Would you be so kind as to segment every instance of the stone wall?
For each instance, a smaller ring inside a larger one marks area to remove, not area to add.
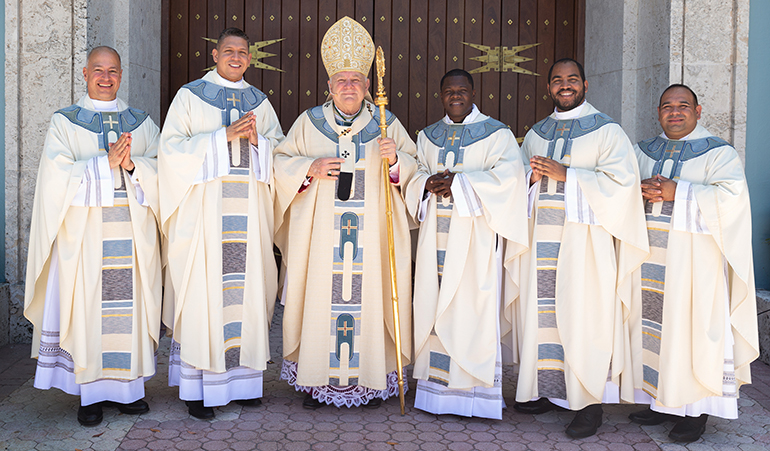
[[[589,102],[621,123],[633,143],[659,133],[656,109],[659,93],[669,84],[669,37],[668,20],[671,0],[626,0],[622,2],[607,0],[587,0],[586,15],[586,49],[585,68],[589,86],[587,97]]]
[[[749,14],[749,0],[700,0],[696,3],[683,0],[671,0],[671,49],[670,83],[685,83],[698,94],[703,110],[701,124],[733,145],[745,161],[748,62]]]
[[[87,91],[82,73],[88,48],[97,45],[111,45],[119,51],[123,60],[123,81],[119,95],[135,107],[147,110],[157,123],[160,111],[160,3],[155,0],[120,0],[107,2],[96,0],[5,0],[5,178],[6,182],[5,277],[8,283],[0,289],[0,344],[30,341],[32,327],[23,315],[24,283],[31,213],[39,160],[50,118],[56,110],[74,103]]]
[[[160,55],[161,3],[156,0],[144,0],[118,1],[88,0],[87,44],[89,49],[99,45],[107,45],[115,48],[121,56],[123,71],[123,78],[118,96],[128,102],[130,106],[146,111],[156,123],[160,125]]]
[[[701,0],[696,4],[682,0],[586,0],[586,50],[585,67],[589,85],[588,100],[621,123],[633,143],[660,134],[656,109],[660,94],[671,82],[688,84],[698,95],[703,108],[701,123],[715,134],[731,142],[743,157],[745,152],[748,62],[748,34],[749,0]]]

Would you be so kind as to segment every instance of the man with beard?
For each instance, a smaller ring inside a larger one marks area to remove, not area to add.
[[[549,72],[548,90],[556,108],[553,114],[533,126],[526,136],[522,149],[530,164],[531,238],[529,254],[522,257],[522,287],[517,313],[523,328],[515,410],[535,414],[561,408],[579,411],[565,432],[574,439],[594,435],[602,421],[602,402],[620,402],[620,374],[630,359],[624,353],[627,343],[627,323],[632,295],[632,274],[648,255],[642,203],[639,194],[639,174],[631,143],[622,128],[583,99],[588,86],[581,64],[570,59],[556,61]],[[633,395],[631,389],[621,395],[627,402]]]
[[[263,387],[262,374],[269,359],[268,330],[277,291],[277,277],[272,245],[273,232],[272,197],[269,185],[272,181],[272,148],[284,137],[277,116],[265,94],[245,82],[243,76],[251,61],[248,37],[241,29],[229,28],[222,32],[212,53],[217,69],[181,88],[171,104],[161,136],[159,162],[162,228],[167,240],[168,271],[166,296],[175,305],[171,316],[164,310],[164,322],[174,329],[169,369],[169,385],[179,386],[179,397],[187,402],[189,414],[205,420],[214,416],[213,406],[225,405],[232,401],[245,406],[259,406]]]
[[[641,267],[641,308],[633,312],[632,342],[636,401],[651,407],[629,415],[632,422],[649,425],[672,421],[677,422],[668,436],[676,441],[689,442],[698,440],[703,432],[709,415],[732,419],[738,416],[737,396],[740,385],[751,382],[750,364],[759,354],[753,267],[751,247],[751,223],[749,197],[742,163],[734,148],[698,124],[702,108],[694,92],[687,86],[674,84],[661,94],[658,111],[663,134],[639,143],[635,148],[641,175],[642,196],[645,201],[651,256]]]
[[[32,356],[38,358],[34,387],[42,389],[56,388],[81,398],[76,419],[83,426],[94,426],[103,421],[103,406],[117,407],[123,414],[141,414],[150,410],[144,399],[144,381],[155,373],[155,352],[159,341],[161,297],[161,265],[158,230],[157,154],[158,128],[145,112],[132,108],[116,97],[122,78],[120,55],[110,47],[100,46],[90,50],[83,73],[88,92],[75,104],[56,112],[51,120],[40,161],[31,224],[24,313],[34,326]]]
[[[398,393],[390,283],[386,227],[385,196],[391,196],[401,329],[403,365],[408,364],[411,353],[410,245],[409,228],[400,188],[406,184],[416,169],[415,146],[408,133],[395,116],[387,112],[388,138],[380,138],[379,115],[376,107],[368,100],[369,72],[376,50],[367,30],[351,18],[343,17],[329,28],[321,43],[321,56],[328,74],[331,100],[300,115],[275,153],[276,193],[276,242],[285,260],[286,270],[283,327],[283,365],[281,377],[306,394],[303,407],[314,410],[325,405],[378,407],[383,400]],[[389,180],[383,180],[383,157],[390,164]]]
[[[421,224],[417,248],[415,282],[415,355],[414,377],[418,379],[415,407],[436,414],[450,414],[501,419],[504,405],[502,394],[502,360],[500,340],[501,284],[503,268],[503,250],[507,250],[506,263],[511,266],[528,245],[526,210],[527,205],[524,166],[515,136],[506,125],[481,113],[474,103],[475,93],[472,76],[464,70],[454,68],[441,79],[440,93],[446,116],[440,121],[423,129],[418,136],[418,171],[407,187],[406,196],[410,214]]]

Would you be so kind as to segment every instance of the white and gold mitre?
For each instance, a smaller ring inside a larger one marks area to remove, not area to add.
[[[321,44],[321,57],[330,78],[335,74],[344,71],[356,71],[368,76],[375,53],[375,46],[369,33],[363,26],[347,15],[332,25],[326,33]]]

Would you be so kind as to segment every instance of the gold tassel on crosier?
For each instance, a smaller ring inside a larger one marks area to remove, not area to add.
[[[391,281],[391,293],[394,323],[395,346],[401,415],[405,415],[404,384],[401,348],[400,321],[398,301],[394,238],[392,206],[392,201],[390,189],[390,171],[387,159],[383,158],[382,165],[384,192],[386,199],[386,211],[389,261]],[[385,62],[382,48],[378,46],[376,53],[376,66],[378,82],[377,94],[374,103],[379,107],[381,138],[387,138],[387,125],[385,108],[388,103],[383,82],[385,71]]]

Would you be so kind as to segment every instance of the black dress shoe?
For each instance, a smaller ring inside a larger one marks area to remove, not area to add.
[[[549,401],[547,398],[539,398],[538,400],[521,403],[515,402],[513,408],[517,411],[521,413],[530,414],[540,414],[548,412],[554,410],[566,410]]]
[[[682,418],[674,415],[657,412],[648,408],[643,410],[631,413],[628,417],[634,423],[642,425],[657,425],[667,421],[678,421]]]
[[[235,400],[236,404],[243,406],[257,407],[262,405],[262,402],[260,398],[255,398],[251,399]]]
[[[693,442],[699,439],[704,432],[708,418],[708,414],[703,414],[698,417],[684,417],[676,424],[669,434],[669,438],[678,442]]]
[[[583,438],[591,436],[595,434],[602,423],[603,417],[603,410],[601,404],[594,404],[586,407],[577,412],[575,417],[566,430],[567,435],[573,438]]]
[[[304,399],[302,404],[303,408],[308,409],[315,410],[326,405],[326,404],[314,398],[313,398],[311,394],[307,394]]]
[[[376,409],[380,407],[382,403],[382,398],[379,398],[375,397],[367,402],[367,403],[363,404],[363,407],[369,409]]]
[[[186,406],[187,404],[189,414],[194,417],[200,419],[209,419],[214,418],[215,415],[212,407],[205,407],[202,400],[198,401],[186,401]]]
[[[120,412],[124,414],[135,415],[144,413],[149,412],[149,405],[142,399],[138,400],[128,404],[124,404],[110,401],[105,401],[101,404],[106,407],[116,407]]]
[[[77,418],[79,423],[84,426],[95,426],[101,423],[103,419],[103,413],[101,403],[96,403],[86,406],[80,406],[78,410]]]

